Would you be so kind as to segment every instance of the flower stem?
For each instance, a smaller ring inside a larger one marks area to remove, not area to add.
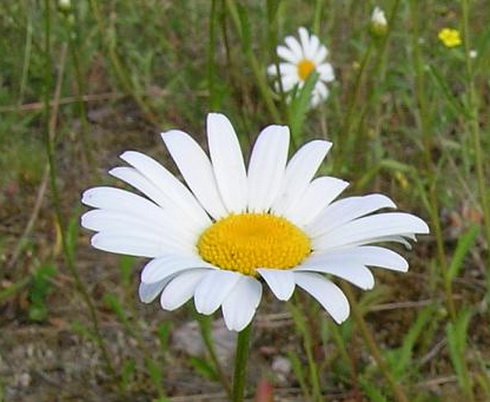
[[[232,396],[232,402],[242,402],[244,398],[245,378],[246,368],[249,352],[250,341],[252,324],[249,324],[246,328],[239,332],[236,346],[235,363]]]

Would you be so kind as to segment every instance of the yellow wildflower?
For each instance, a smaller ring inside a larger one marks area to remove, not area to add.
[[[460,36],[460,32],[456,29],[444,28],[439,32],[438,37],[445,46],[449,48],[454,47],[461,45],[462,41]]]

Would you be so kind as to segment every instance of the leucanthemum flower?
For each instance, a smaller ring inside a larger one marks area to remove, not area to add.
[[[121,157],[129,166],[113,168],[109,173],[140,191],[144,197],[115,187],[98,187],[86,190],[81,201],[94,209],[82,215],[82,226],[97,232],[90,241],[95,248],[116,253],[151,258],[142,270],[138,296],[147,304],[159,295],[162,308],[166,310],[177,309],[193,297],[197,312],[210,315],[221,307],[226,325],[231,330],[241,331],[250,323],[260,302],[264,282],[279,300],[289,300],[297,285],[317,300],[338,324],[349,316],[349,304],[343,292],[330,279],[330,275],[342,278],[364,290],[374,287],[374,279],[368,265],[404,272],[408,269],[407,261],[394,251],[371,244],[382,242],[400,242],[405,244],[418,233],[428,233],[428,227],[421,219],[406,213],[388,212],[372,214],[381,209],[396,207],[386,195],[374,194],[335,200],[349,183],[330,176],[314,177],[332,144],[321,140],[311,141],[300,148],[288,162],[289,130],[286,126],[271,125],[263,129],[256,140],[246,169],[236,132],[225,115],[213,113],[207,116],[208,156],[189,134],[176,129],[163,133],[162,138],[185,181],[186,186],[154,159],[135,151],[124,152]]]
[[[298,29],[299,37],[299,42],[294,36],[289,36],[285,38],[285,46],[281,45],[277,47],[277,54],[284,62],[279,63],[279,78],[281,81],[283,90],[287,92],[297,87],[301,89],[312,72],[315,71],[320,75],[312,91],[311,106],[314,107],[327,98],[329,93],[326,83],[332,82],[335,78],[334,71],[330,63],[325,61],[328,55],[328,51],[326,47],[320,43],[319,38],[315,35],[310,33],[303,27]],[[277,73],[276,65],[269,65],[268,72],[271,76],[276,77]]]

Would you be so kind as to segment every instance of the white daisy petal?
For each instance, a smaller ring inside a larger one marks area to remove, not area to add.
[[[134,235],[139,233],[160,239],[163,245],[165,242],[179,244],[190,252],[192,248],[189,244],[197,239],[197,235],[183,225],[179,225],[177,221],[161,209],[159,214],[155,214],[151,220],[144,217],[133,212],[129,214],[122,211],[117,211],[106,209],[87,211],[81,218],[81,225],[89,230],[110,232],[114,232],[120,235]]]
[[[348,318],[350,311],[350,307],[346,297],[339,287],[335,285],[330,281],[321,275],[313,273],[294,272],[295,280],[296,284],[307,292],[320,303],[338,324],[340,324]]]
[[[295,52],[288,47],[284,46],[278,46],[276,50],[279,57],[295,65],[300,61],[302,57],[301,52],[298,56]]]
[[[314,56],[313,60],[316,64],[317,66],[323,63],[327,57],[329,53],[327,47],[323,45],[321,45]]]
[[[168,277],[186,270],[194,268],[204,268],[217,269],[196,256],[166,255],[151,260],[143,269],[141,276],[141,282],[149,284],[159,282]]]
[[[294,291],[295,287],[295,283],[293,273],[291,270],[283,270],[263,268],[259,268],[257,271],[265,281],[268,285],[271,290],[274,294],[279,300],[286,301],[290,299]]]
[[[345,223],[384,208],[397,208],[391,199],[381,194],[371,194],[360,197],[350,197],[334,202],[325,209],[318,218],[307,227],[307,231],[313,238],[328,232]]]
[[[288,76],[294,77],[296,82],[297,80],[297,66],[293,64],[289,63],[279,63],[279,71],[282,78],[283,79]],[[268,74],[274,76],[276,76],[276,66],[277,65],[273,64],[268,67]]]
[[[348,244],[344,244],[341,246],[335,248],[339,249],[343,249],[347,247],[356,247],[365,245],[369,244],[390,242],[394,242],[399,243],[403,245],[408,249],[412,249],[411,245],[407,239],[414,241],[416,241],[416,236],[410,233],[406,233],[399,236],[384,236],[372,238],[364,239],[360,241],[354,242]],[[328,251],[334,250],[335,247],[331,248],[328,248]]]
[[[159,188],[164,195],[166,200],[164,205],[175,210],[180,210],[195,221],[201,228],[210,224],[210,219],[194,196],[181,182],[159,163],[150,157],[141,153],[133,151],[126,151],[119,157],[128,163],[132,166],[149,181]]]
[[[291,50],[293,53],[295,57],[294,61],[291,62],[295,65],[304,58],[303,50],[301,45],[300,44],[297,39],[292,36],[288,36],[284,40],[286,44]],[[287,60],[290,61],[292,60]]]
[[[216,270],[206,275],[206,277],[200,282],[195,291],[194,296],[194,301],[197,312],[208,315],[214,313],[220,306],[242,276],[242,275],[232,271],[224,270]]]
[[[332,145],[331,142],[316,140],[308,143],[301,147],[293,156],[287,165],[284,176],[282,188],[272,206],[272,210],[277,214],[281,215],[291,207],[303,194]]]
[[[364,290],[373,289],[375,282],[374,277],[370,270],[361,264],[356,263],[348,259],[341,261],[335,259],[331,259],[328,255],[323,258],[318,258],[306,260],[298,267],[294,269],[294,272],[300,272],[304,271],[311,272],[319,272],[334,275],[348,281]]]
[[[92,246],[98,249],[114,253],[153,258],[161,255],[166,251],[170,250],[174,252],[183,252],[176,246],[173,247],[169,244],[164,245],[158,238],[149,236],[145,237],[141,237],[137,235],[124,235],[117,232],[100,232],[91,237],[91,242]]]
[[[406,272],[409,266],[405,258],[404,258],[397,253],[384,247],[374,246],[360,246],[358,247],[351,247],[344,249],[329,251],[323,254],[317,254],[317,258],[325,258],[330,261],[339,263],[347,261],[368,266],[373,266],[397,271]]]
[[[216,113],[209,113],[207,120],[207,132],[211,159],[216,180],[220,194],[226,207],[229,212],[238,213],[245,211],[247,204],[247,181],[246,172],[241,149],[234,129],[230,122],[224,115]]]
[[[211,270],[206,269],[195,269],[186,271],[173,278],[165,287],[161,295],[160,302],[163,309],[170,311],[172,311],[182,306],[190,299],[191,299],[197,286],[200,282]]]
[[[262,130],[254,145],[250,159],[248,174],[249,199],[248,204],[249,211],[254,212],[266,212],[271,206],[281,186],[287,160],[289,144],[289,129],[285,126],[281,126],[271,125]]]
[[[414,233],[425,234],[429,232],[427,224],[419,218],[413,215],[405,213],[383,213],[354,220],[339,227],[313,240],[314,248],[322,250],[356,242],[363,241],[378,237],[402,235],[405,233]]]
[[[329,91],[327,87],[322,81],[318,81],[315,86],[314,89],[313,94],[317,96],[315,102],[319,103],[327,99],[329,94]]]
[[[166,285],[166,284],[173,278],[169,277],[164,280],[157,282],[148,284],[141,282],[139,286],[138,292],[140,300],[144,303],[151,303],[161,292]]]
[[[207,156],[197,142],[186,133],[178,130],[172,130],[161,134],[170,153],[186,182],[203,207],[213,218],[218,219],[227,214],[226,208],[223,204],[216,182],[212,166]]]
[[[322,46],[319,39],[315,34],[311,34],[310,38],[310,42],[311,60],[316,64],[315,60],[315,56],[316,56],[321,46]]]
[[[285,216],[290,220],[302,227],[309,223],[347,187],[349,183],[343,180],[326,176],[324,177],[320,177],[312,181],[297,202],[290,207],[288,211],[285,212]]]
[[[301,45],[303,52],[303,57],[306,59],[311,60],[313,55],[312,53],[312,49],[310,45],[310,37],[308,32],[305,27],[300,27],[298,31],[301,43]]]
[[[300,89],[303,83],[299,82],[296,74],[292,75],[292,74],[287,73],[282,76],[282,86],[284,91],[287,92],[291,90],[295,87],[298,86]]]
[[[260,302],[262,295],[262,287],[259,281],[252,277],[248,276],[241,276],[239,281],[225,299],[222,305],[223,316],[227,327],[229,330],[238,331],[242,331],[251,321]]]
[[[335,74],[332,65],[328,63],[323,63],[317,67],[317,70],[320,75],[319,79],[322,81],[329,82],[333,81],[335,78]]]
[[[118,167],[112,169],[108,172],[110,175],[123,181],[140,191],[150,199],[158,205],[162,207],[166,205],[166,199],[162,193],[159,188],[154,185],[149,181],[134,168],[126,167]]]

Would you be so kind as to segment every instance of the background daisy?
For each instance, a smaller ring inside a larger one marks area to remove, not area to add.
[[[311,95],[311,105],[314,107],[327,98],[329,93],[326,83],[332,82],[335,78],[334,71],[330,63],[325,61],[328,55],[328,49],[322,44],[317,36],[308,32],[306,28],[302,27],[298,30],[299,36],[299,40],[292,36],[285,37],[285,46],[281,45],[277,47],[277,54],[284,61],[279,64],[279,78],[282,84],[282,89],[287,92],[297,87],[301,89],[310,75],[313,71],[317,72],[319,76]],[[268,73],[272,76],[277,76],[277,69],[275,64],[268,66]]]

